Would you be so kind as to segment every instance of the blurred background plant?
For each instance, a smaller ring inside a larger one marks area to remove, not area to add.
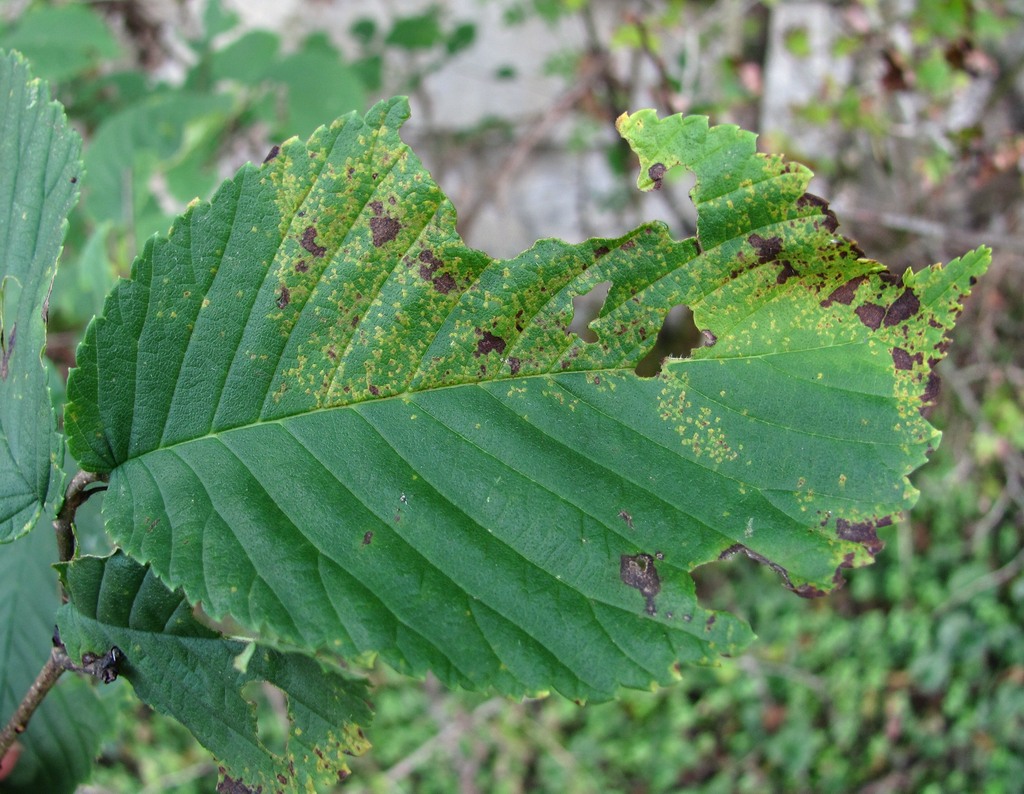
[[[685,174],[654,196],[636,193],[634,161],[614,133],[613,119],[628,108],[704,114],[760,132],[763,150],[784,151],[817,171],[812,189],[832,200],[846,234],[895,269],[948,259],[981,242],[994,247],[993,267],[969,303],[943,370],[945,388],[933,420],[946,433],[941,448],[914,480],[922,495],[917,509],[893,528],[875,566],[853,573],[846,588],[819,602],[793,598],[767,570],[742,557],[697,572],[704,601],[747,615],[761,638],[747,654],[713,670],[688,670],[678,687],[582,708],[557,697],[518,704],[377,671],[372,754],[356,760],[346,790],[379,792],[698,791],[1018,792],[1024,779],[1024,252],[1024,5],[1019,1],[863,0],[849,3],[664,0],[436,0],[432,3],[324,0],[261,2],[122,0],[71,3],[1,1],[0,47],[22,50],[51,85],[85,139],[86,174],[51,303],[50,357],[62,371],[116,275],[127,273],[134,254],[195,196],[205,197],[245,159],[262,160],[272,144],[395,93],[411,94],[414,114],[405,135],[453,199],[465,239],[495,255],[512,255],[542,236],[610,236],[650,217],[662,217],[680,236],[694,233]],[[216,787],[216,767],[180,726],[148,711],[114,688],[104,699],[126,728],[106,743],[88,791],[200,792]],[[255,692],[267,741],[275,741],[277,701]],[[80,517],[83,528],[98,521],[96,499]],[[103,535],[95,532],[82,545],[96,551]]]

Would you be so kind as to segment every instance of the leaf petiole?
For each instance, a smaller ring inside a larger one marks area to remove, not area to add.
[[[68,562],[73,558],[75,550],[75,538],[73,526],[76,511],[87,499],[95,493],[106,489],[107,474],[79,470],[72,478],[67,487],[62,505],[53,524],[56,533],[59,561]],[[100,487],[87,490],[93,483],[103,483]]]

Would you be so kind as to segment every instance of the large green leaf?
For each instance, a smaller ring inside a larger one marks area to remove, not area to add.
[[[169,591],[147,568],[118,552],[107,558],[85,557],[61,565],[62,579],[72,601],[59,612],[59,628],[70,657],[78,662],[86,652],[102,656],[115,645],[125,653],[118,673],[129,680],[142,700],[181,721],[222,762],[221,774],[256,791],[320,791],[348,775],[345,756],[361,752],[367,745],[358,727],[370,721],[365,684],[324,668],[310,657],[260,648],[252,649],[246,665],[235,663],[248,644],[225,638],[197,622],[182,594]],[[260,741],[254,709],[242,696],[245,684],[264,680],[279,687],[288,696],[289,737],[284,754],[277,755]]]
[[[42,364],[48,296],[65,232],[67,216],[78,196],[80,138],[68,125],[60,105],[51,101],[46,84],[32,77],[24,60],[16,54],[0,55],[0,225],[0,542],[11,540],[29,531],[35,524],[43,505],[59,486],[59,467],[63,449],[55,432],[55,419],[47,389],[47,376]]]
[[[197,204],[145,252],[87,332],[69,387],[67,422],[72,452],[84,467],[111,473],[104,506],[108,529],[125,549],[215,616],[231,615],[264,639],[349,654],[375,650],[404,671],[433,670],[446,682],[520,693],[556,689],[573,698],[612,696],[619,686],[645,687],[673,679],[680,663],[708,663],[743,646],[751,634],[740,620],[699,607],[690,571],[740,550],[773,567],[787,586],[809,596],[834,586],[840,567],[864,564],[879,545],[875,529],[915,499],[907,478],[938,438],[919,412],[960,298],[988,260],[986,251],[900,279],[860,256],[853,244],[835,234],[835,219],[823,201],[805,194],[809,171],[755,153],[751,134],[690,120],[637,116],[622,126],[660,179],[670,157],[696,171],[699,239],[673,241],[662,224],[647,224],[618,239],[569,244],[546,239],[511,261],[495,261],[465,246],[455,232],[455,211],[396,132],[408,114],[405,100],[393,100],[286,144],[261,167],[246,166],[207,204]],[[687,303],[711,342],[649,379],[634,374],[670,307]],[[611,284],[588,343],[569,332],[574,296]]]
[[[56,551],[52,532],[47,532],[45,518],[40,528],[19,542],[4,548],[0,554],[0,720],[6,723],[50,655],[56,614],[60,601],[56,574],[50,565]],[[22,750],[13,774],[0,783],[0,792],[26,794],[71,792],[88,777],[110,717],[88,681],[74,674],[65,674],[48,694],[31,719],[27,731],[18,738]]]

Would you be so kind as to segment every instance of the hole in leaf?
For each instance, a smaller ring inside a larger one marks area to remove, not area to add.
[[[254,705],[257,722],[257,735],[260,741],[268,751],[280,757],[285,755],[288,741],[289,727],[287,696],[281,689],[265,681],[251,681],[242,686],[241,692],[242,698]]]
[[[737,554],[726,560],[720,560],[703,564],[690,572],[695,583],[698,602],[701,607],[709,610],[729,612],[745,619],[752,624],[756,621],[758,604],[765,598],[765,591],[780,586],[780,578],[768,568],[743,554]]]
[[[589,327],[591,322],[597,318],[612,287],[612,281],[604,281],[596,285],[586,293],[572,298],[573,308],[573,317],[568,329],[568,333],[575,333],[586,343],[594,343],[598,341],[598,335]]]
[[[640,377],[653,377],[661,371],[664,359],[668,357],[681,358],[688,358],[693,349],[707,344],[712,341],[712,337],[701,333],[694,321],[692,311],[686,305],[677,305],[668,312],[658,333],[656,343],[649,353],[640,361],[635,370]]]

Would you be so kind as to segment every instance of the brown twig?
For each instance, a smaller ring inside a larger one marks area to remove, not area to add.
[[[49,657],[7,724],[0,732],[0,759],[4,756],[20,735],[24,733],[33,714],[64,672],[72,671],[91,675],[109,684],[118,678],[120,665],[125,661],[125,654],[116,646],[112,646],[108,652],[101,656],[93,653],[84,653],[81,665],[72,661],[56,631],[53,638],[53,647]]]
[[[588,63],[572,87],[560,97],[555,102],[529,130],[500,165],[493,178],[489,179],[477,199],[469,203],[468,208],[460,213],[459,222],[464,237],[489,199],[496,197],[502,202],[508,183],[512,177],[519,173],[524,163],[533,151],[541,145],[545,137],[559,120],[574,108],[592,88],[599,74],[593,65]]]
[[[45,697],[66,669],[60,658],[67,659],[66,653],[55,647],[47,661],[5,727],[0,732],[0,759],[4,756],[21,734],[25,731],[32,716]]]
[[[66,489],[64,501],[53,524],[56,534],[59,558],[60,562],[67,562],[73,558],[75,550],[75,538],[73,526],[76,511],[92,494],[105,489],[105,486],[86,490],[92,483],[105,483],[108,475],[93,472],[79,471],[73,476]]]
[[[1024,236],[989,231],[976,231],[958,227],[936,220],[896,213],[876,211],[861,207],[844,207],[837,204],[833,207],[841,217],[921,236],[956,241],[974,247],[985,244],[1017,251],[1024,247]]]
[[[669,114],[683,110],[673,101],[673,92],[672,80],[664,59],[655,51],[645,19],[639,15],[633,15],[632,21],[639,33],[641,50],[654,66],[658,74],[658,82],[651,89],[657,101],[662,107],[664,113]]]
[[[72,662],[58,634],[54,634],[53,648],[46,662],[6,725],[0,732],[0,758],[4,757],[20,735],[27,729],[31,717],[64,672],[70,670],[94,675],[107,683],[117,679],[119,663],[125,658],[120,649],[114,646],[105,655],[85,654],[81,665]],[[87,489],[93,483],[106,482],[107,475],[92,472],[80,471],[73,476],[66,489],[63,503],[53,524],[55,530],[60,561],[67,562],[73,558],[75,549],[74,522],[76,511],[90,496],[103,488]]]

